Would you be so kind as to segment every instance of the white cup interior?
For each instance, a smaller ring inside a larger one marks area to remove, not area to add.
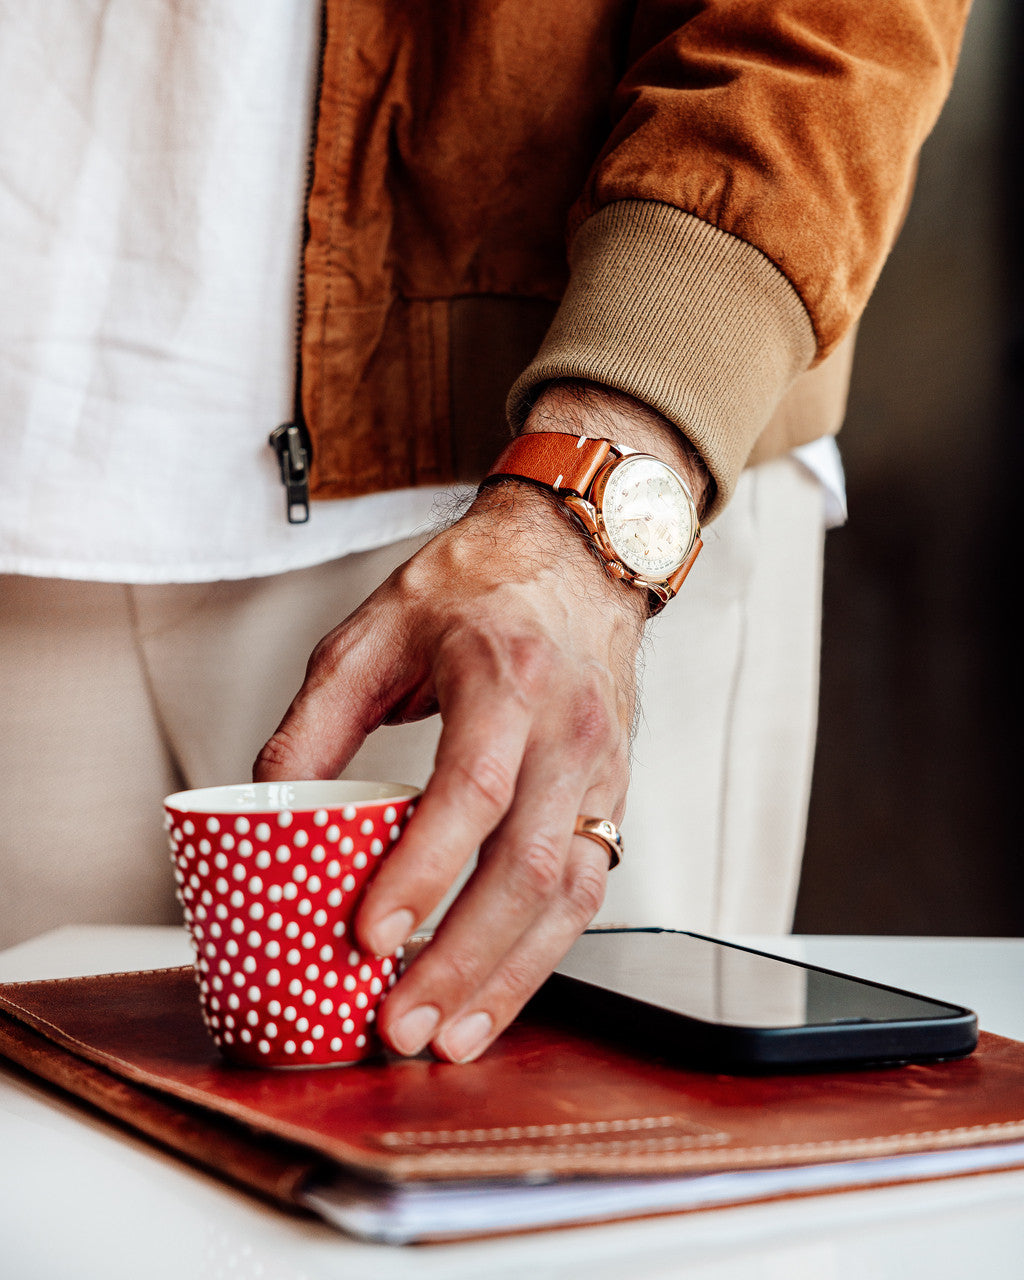
[[[344,780],[321,780],[227,785],[182,791],[165,797],[164,805],[175,810],[197,813],[258,813],[288,810],[294,812],[401,800],[418,795],[420,789],[409,785],[390,782]]]

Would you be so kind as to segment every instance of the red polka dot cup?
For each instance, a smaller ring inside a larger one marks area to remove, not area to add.
[[[360,950],[350,928],[362,891],[382,857],[394,845],[419,793],[414,787],[396,784],[344,780],[222,786],[175,793],[163,801],[178,894],[195,953],[195,970],[204,1022],[225,1058],[239,1065],[266,1067],[324,1066],[358,1062],[379,1049],[373,1026],[381,999],[395,982],[402,952],[383,958]]]

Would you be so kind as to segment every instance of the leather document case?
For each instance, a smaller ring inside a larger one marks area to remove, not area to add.
[[[1024,1044],[984,1033],[973,1055],[948,1063],[774,1076],[739,1077],[686,1071],[550,1025],[528,1011],[479,1061],[462,1067],[427,1058],[378,1060],[344,1068],[257,1070],[225,1066],[201,1023],[192,971],[188,967],[84,978],[0,985],[0,1054],[163,1145],[284,1206],[312,1208],[346,1229],[371,1238],[402,1242],[615,1218],[822,1190],[914,1180],[979,1169],[1024,1167]],[[722,1173],[742,1173],[750,1180],[716,1192]]]

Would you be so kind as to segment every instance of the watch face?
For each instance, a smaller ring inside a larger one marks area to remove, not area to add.
[[[667,465],[648,455],[628,456],[615,463],[608,473],[600,504],[606,534],[617,557],[632,571],[654,581],[664,580],[683,563],[692,546],[695,529],[695,517],[690,497],[680,477]]]

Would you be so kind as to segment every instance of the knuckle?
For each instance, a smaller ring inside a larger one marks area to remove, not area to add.
[[[524,634],[512,638],[509,643],[510,666],[517,685],[525,697],[532,699],[541,695],[548,689],[558,666],[557,656],[554,646],[546,637],[533,634]]]
[[[464,947],[452,948],[448,947],[442,955],[433,957],[435,966],[432,978],[435,986],[441,990],[459,997],[463,994],[475,990],[480,986],[485,975],[482,958],[479,954]]]
[[[463,617],[448,624],[439,645],[439,654],[443,668],[457,678],[469,668],[485,676],[495,697],[527,705],[539,702],[547,697],[558,678],[559,660],[554,646],[547,637],[528,630],[498,625],[493,620]]]
[[[509,766],[496,755],[485,753],[468,760],[455,762],[456,777],[462,789],[470,791],[492,817],[497,818],[504,814],[511,805],[515,790],[515,780]]]
[[[573,745],[586,756],[592,757],[607,749],[610,740],[616,732],[616,722],[610,712],[608,704],[603,692],[596,683],[592,682],[583,687],[574,698],[571,726]]]
[[[419,551],[393,571],[388,583],[407,606],[431,599],[432,587],[436,585],[436,572],[428,562],[430,557]]]
[[[525,955],[508,957],[503,963],[500,973],[497,977],[498,993],[498,1005],[504,1009],[519,1009],[538,988],[546,975],[538,970],[535,963],[530,963]]]
[[[299,763],[299,755],[296,745],[287,730],[279,728],[264,745],[257,756],[254,773],[259,777],[269,774],[274,778],[296,770]]]
[[[567,884],[565,894],[569,914],[574,923],[586,925],[597,913],[603,904],[607,882],[607,872],[590,863],[585,863],[574,868]]]
[[[515,862],[510,889],[518,897],[528,903],[549,897],[558,889],[562,876],[562,857],[560,849],[549,839],[541,835],[536,835],[523,846]]]
[[[395,1021],[411,1008],[424,1003],[434,1004],[440,1009],[442,1021],[457,1011],[473,993],[480,989],[489,971],[482,958],[464,946],[455,947],[435,941],[425,951],[395,989],[401,1000],[400,1006],[389,994],[382,1011],[383,1029],[390,1029]]]
[[[336,629],[322,638],[314,647],[307,664],[306,676],[307,682],[315,684],[329,678],[335,674],[341,663],[345,647],[340,629]]]

